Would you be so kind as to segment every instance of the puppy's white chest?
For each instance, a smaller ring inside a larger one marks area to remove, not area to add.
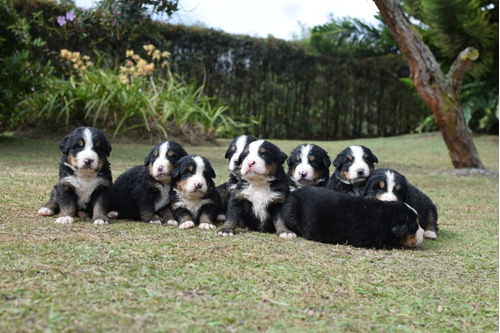
[[[170,185],[158,184],[156,184],[156,188],[160,191],[160,195],[155,201],[155,212],[159,211],[159,210],[167,205],[170,201],[169,197]]]
[[[248,200],[252,203],[254,215],[259,218],[263,223],[268,217],[268,213],[267,208],[271,202],[272,202],[280,196],[279,193],[273,192],[267,182],[251,184],[240,193]]]
[[[89,178],[85,178],[72,175],[73,176],[68,176],[64,178],[64,181],[70,184],[74,188],[76,195],[77,193],[78,200],[77,204],[79,209],[85,209],[91,198],[92,193],[103,183],[103,179],[99,177]]]

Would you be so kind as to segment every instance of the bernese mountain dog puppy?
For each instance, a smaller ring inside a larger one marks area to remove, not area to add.
[[[374,169],[374,164],[378,163],[378,159],[369,148],[359,145],[353,145],[346,148],[336,156],[333,162],[335,169],[334,173],[329,179],[326,186],[327,188],[337,192],[358,195],[363,195],[364,185]]]
[[[380,200],[387,201],[401,201],[406,203],[415,209],[421,217],[420,223],[425,232],[424,237],[430,239],[437,239],[438,226],[437,222],[438,216],[436,207],[430,198],[416,187],[408,182],[404,176],[394,170],[385,168],[386,169],[378,169],[373,172],[365,187],[365,195],[375,197]]]
[[[291,192],[283,208],[282,215],[287,227],[298,235],[310,240],[324,243],[352,245],[356,247],[373,248],[413,247],[422,244],[424,231],[420,226],[417,212],[408,205],[402,202],[384,202],[371,197],[355,196],[335,192],[322,187],[306,187],[301,189]]]
[[[166,141],[154,147],[146,158],[143,165],[135,166],[121,174],[116,180],[113,187],[114,191],[112,209],[117,212],[120,219],[129,219],[137,221],[142,221],[153,224],[159,224],[172,219],[169,205],[170,201],[169,194],[171,187],[172,176],[171,173],[175,163],[181,158],[187,154],[183,147],[178,143],[174,141]]]
[[[288,179],[282,165],[288,156],[275,145],[265,140],[257,140],[248,144],[238,159],[241,166],[241,175],[228,203],[227,215],[225,223],[216,233],[220,236],[233,236],[237,225],[256,231],[265,232],[276,232],[281,238],[290,238],[295,237],[294,233],[287,229],[279,213],[290,191]]]
[[[250,135],[241,135],[233,140],[230,144],[225,154],[225,159],[229,159],[228,169],[230,173],[228,181],[216,187],[221,197],[222,201],[221,213],[218,215],[217,219],[220,221],[224,221],[228,202],[231,195],[235,188],[237,183],[241,176],[241,167],[239,157],[242,152],[247,145],[252,142],[258,140]]]
[[[182,158],[177,162],[172,172],[172,188],[170,192],[171,209],[176,222],[168,224],[178,224],[180,229],[185,229],[194,228],[197,223],[200,229],[215,229],[214,223],[221,208],[221,199],[219,194],[216,189],[213,179],[216,177],[216,173],[207,159],[198,155],[190,155]]]
[[[291,153],[287,160],[288,170],[287,176],[288,175],[290,183],[290,188],[292,191],[306,186],[325,186],[329,177],[329,166],[332,164],[330,158],[324,149],[314,144],[300,144]]]
[[[110,164],[107,159],[110,155],[111,145],[103,133],[94,127],[79,127],[65,137],[59,145],[62,155],[59,166],[59,181],[52,189],[49,201],[38,211],[39,215],[50,216],[59,213],[61,214],[54,222],[61,224],[69,224],[74,222],[74,216],[91,217],[94,224],[105,224],[109,222],[107,215],[109,211],[112,192],[112,174],[110,168]]]

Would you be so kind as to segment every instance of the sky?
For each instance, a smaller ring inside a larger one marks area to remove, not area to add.
[[[180,9],[169,21],[169,23],[191,25],[196,24],[234,34],[245,34],[254,37],[267,37],[271,35],[277,38],[288,40],[302,37],[302,27],[309,28],[330,22],[330,17],[339,18],[347,17],[358,18],[368,23],[377,23],[374,17],[379,11],[372,0],[179,0]],[[74,0],[78,7],[88,8],[93,6],[95,0]]]

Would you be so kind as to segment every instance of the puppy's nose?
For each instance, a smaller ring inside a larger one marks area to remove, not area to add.
[[[363,176],[365,172],[364,171],[363,169],[358,169],[357,172],[358,176]]]
[[[201,189],[203,185],[202,183],[195,183],[194,187],[197,189]]]
[[[250,166],[250,167],[255,165],[257,163],[254,161],[249,162],[248,163],[247,162],[248,166]]]
[[[299,174],[302,178],[305,178],[307,175],[307,171],[300,171]]]
[[[159,172],[163,171],[164,166],[163,168],[163,166],[158,166],[157,169]]]
[[[84,164],[88,166],[92,164],[94,161],[94,159],[89,158],[85,158],[84,160]]]

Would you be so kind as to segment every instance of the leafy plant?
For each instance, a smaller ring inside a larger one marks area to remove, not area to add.
[[[114,135],[134,129],[141,128],[166,136],[168,125],[173,124],[177,126],[189,124],[194,125],[200,124],[206,132],[220,136],[231,136],[240,128],[246,126],[246,123],[237,122],[226,115],[228,107],[214,103],[214,99],[203,94],[203,86],[197,87],[193,84],[188,85],[178,78],[171,76],[168,80],[154,77],[155,61],[168,67],[168,53],[158,51],[151,44],[144,47],[152,59],[150,63],[131,51],[127,52],[129,58],[125,66],[118,68],[99,68],[100,59],[95,67],[85,56],[63,49],[60,54],[72,63],[74,72],[67,80],[51,76],[45,92],[37,94],[20,105],[26,115],[38,118],[43,117],[57,121],[64,120],[67,126],[70,122],[89,123],[95,126],[114,128]]]

